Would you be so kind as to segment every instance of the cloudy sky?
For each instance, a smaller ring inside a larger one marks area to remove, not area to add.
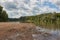
[[[4,10],[6,10],[9,16],[9,18],[18,18],[22,16],[26,16],[29,15],[27,16],[40,14],[46,12],[60,12],[60,0],[0,0],[0,6],[1,4],[4,8]]]

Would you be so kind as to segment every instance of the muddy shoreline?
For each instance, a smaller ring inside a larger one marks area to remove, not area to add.
[[[12,22],[8,23],[10,22],[5,22],[7,23],[0,23],[0,40],[60,40],[60,36],[57,31],[56,33],[55,31],[53,32],[52,30],[52,32],[46,29],[38,27],[31,23],[24,23]]]

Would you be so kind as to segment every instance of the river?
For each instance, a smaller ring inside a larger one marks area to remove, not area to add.
[[[36,30],[39,32],[43,32],[40,34],[34,34],[32,35],[34,39],[35,40],[60,40],[60,30],[56,30],[43,28],[39,27],[36,27]]]

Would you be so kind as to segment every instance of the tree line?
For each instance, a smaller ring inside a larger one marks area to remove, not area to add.
[[[60,28],[60,13],[52,12],[54,13],[44,13],[39,15],[33,16],[29,16],[21,17],[20,20],[22,22],[27,22],[37,24],[35,25],[47,28]]]

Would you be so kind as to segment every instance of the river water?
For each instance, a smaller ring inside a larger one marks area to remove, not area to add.
[[[54,34],[60,34],[60,30],[59,29],[53,30],[55,29],[50,29],[38,27],[35,28],[39,31],[41,31],[46,32]]]
[[[43,32],[40,34],[34,34],[32,35],[34,39],[35,40],[60,40],[60,30],[56,29],[56,30],[43,28],[39,27],[36,27],[36,30],[39,32]]]

